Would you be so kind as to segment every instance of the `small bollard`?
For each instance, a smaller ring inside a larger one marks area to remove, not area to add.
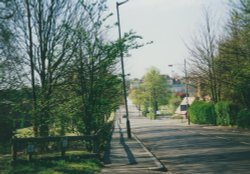
[[[32,156],[34,151],[34,145],[30,143],[29,143],[27,147],[28,159],[30,162],[32,160]]]

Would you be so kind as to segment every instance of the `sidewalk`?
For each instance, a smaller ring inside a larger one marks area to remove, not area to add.
[[[101,172],[101,174],[128,174],[134,174],[143,173],[154,174],[167,173],[163,171],[164,167],[154,156],[140,141],[136,136],[137,135],[132,134],[132,138],[130,139],[127,138],[125,119],[122,119],[122,123],[116,122],[109,150],[105,153],[104,158],[104,167]]]

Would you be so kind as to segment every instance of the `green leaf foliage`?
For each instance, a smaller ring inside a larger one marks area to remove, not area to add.
[[[181,103],[182,100],[181,97],[177,96],[174,94],[172,94],[169,100],[169,107],[172,113],[174,113],[178,107]]]
[[[171,91],[170,93],[169,88],[167,82],[166,77],[160,74],[159,70],[153,67],[152,67],[148,69],[148,70],[141,81],[137,79],[138,83],[139,83],[139,87],[132,89],[129,96],[135,105],[141,110],[142,110],[143,115],[146,116],[149,114],[149,117],[153,119],[155,118],[156,113],[160,106],[165,105],[167,104],[170,97]],[[153,113],[154,117],[151,116]],[[151,113],[148,112],[151,111]]]
[[[164,105],[167,104],[169,95],[170,93],[168,89],[168,85],[166,79],[165,80],[164,76],[161,76],[159,70],[153,67],[151,67],[145,75],[143,81],[142,87],[144,94],[143,100],[148,102],[150,107],[153,109],[153,113],[156,114],[156,112],[158,109],[160,105]]]
[[[62,0],[50,1],[41,1],[37,0],[17,1],[8,0],[0,3],[0,101],[1,103],[3,98],[12,104],[11,108],[6,108],[2,106],[1,111],[6,110],[0,118],[1,128],[7,131],[7,127],[13,132],[11,126],[16,125],[16,120],[18,120],[18,129],[22,123],[25,127],[33,125],[34,136],[40,136],[63,135],[69,133],[93,134],[109,121],[111,113],[115,111],[122,102],[122,92],[121,79],[117,72],[120,62],[121,49],[125,58],[130,49],[135,49],[141,46],[137,41],[142,38],[132,31],[128,32],[119,40],[114,40],[106,39],[108,33],[111,28],[106,26],[106,22],[111,15],[107,8],[107,0],[69,1]],[[14,111],[18,113],[13,115]]]
[[[10,139],[12,135],[13,127],[13,114],[9,113],[11,112],[11,106],[10,104],[0,103],[1,112],[0,113],[0,141],[5,141]]]
[[[241,128],[250,128],[250,111],[246,109],[241,110],[238,114],[237,121],[237,125]]]
[[[213,103],[209,103],[201,101],[195,101],[189,108],[188,112],[190,113],[188,114],[192,123],[201,124],[210,124],[215,125],[216,123],[216,115]]]
[[[155,114],[151,112],[150,112],[146,114],[146,117],[149,119],[155,119]]]
[[[221,125],[225,126],[230,125],[231,121],[230,116],[230,103],[225,101],[220,101],[222,102],[219,102],[215,104],[216,120],[217,125]]]
[[[249,94],[250,87],[249,83],[250,79],[250,51],[249,47],[250,43],[249,37],[250,39],[250,0],[241,0],[233,3],[229,21],[227,24],[227,35],[220,41],[219,46],[219,55],[216,64],[217,70],[218,68],[219,78],[222,83],[221,89],[222,88],[221,92],[223,99],[239,105],[242,107],[250,109],[250,92]]]

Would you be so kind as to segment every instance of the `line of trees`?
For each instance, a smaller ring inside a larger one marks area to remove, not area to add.
[[[211,101],[215,104],[222,101],[227,101],[233,105],[237,105],[239,110],[250,110],[250,92],[249,94],[250,86],[250,34],[250,2],[247,0],[238,0],[231,4],[231,11],[229,17],[230,17],[223,30],[224,31],[223,35],[219,34],[218,26],[214,17],[210,12],[209,9],[204,10],[204,24],[201,29],[201,31],[194,40],[192,46],[188,47],[191,56],[190,61],[191,65],[190,78],[200,85],[204,96],[205,95],[211,96]]]
[[[106,20],[112,15],[107,12],[106,0],[75,0],[71,1],[65,0],[47,0],[43,1],[37,0],[5,0],[0,3],[0,47],[0,88],[2,92],[12,91],[16,93],[26,93],[25,97],[15,96],[12,98],[7,96],[1,99],[0,103],[6,103],[10,102],[14,109],[24,104],[29,106],[28,111],[19,108],[19,113],[24,112],[31,116],[29,121],[33,126],[34,136],[46,136],[50,135],[50,130],[55,128],[59,129],[61,134],[65,134],[71,126],[72,129],[88,135],[100,128],[108,119],[110,115],[120,104],[122,100],[121,95],[121,78],[117,75],[117,64],[119,61],[119,54],[121,46],[124,52],[139,46],[136,42],[137,36],[132,32],[125,34],[121,40],[111,41],[104,38],[112,26],[106,25]],[[10,115],[1,115],[0,120],[9,119]]]

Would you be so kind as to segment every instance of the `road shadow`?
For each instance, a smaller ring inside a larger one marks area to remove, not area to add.
[[[119,136],[119,140],[116,139],[111,137],[107,147],[105,151],[103,160],[104,164],[111,164],[116,162],[114,161],[113,163],[112,160],[111,156],[112,142],[110,141],[119,141],[119,142],[122,146],[121,150],[119,151],[123,151],[124,150],[126,154],[128,160],[128,164],[131,165],[137,164],[137,163],[136,159],[134,155],[127,144],[126,143],[122,129],[119,124],[117,124],[118,126],[119,132],[118,130]],[[119,157],[119,155],[114,155],[113,153],[113,156]],[[113,136],[114,132],[114,130],[112,134],[111,136]]]
[[[200,173],[212,173],[210,174],[219,173],[238,173],[245,174],[250,173],[249,167],[250,159],[250,151],[248,143],[244,144],[244,142],[249,142],[249,136],[235,133],[227,131],[209,130],[198,127],[179,127],[175,125],[167,125],[165,126],[145,126],[134,128],[134,130],[146,146],[156,154],[156,156],[168,166],[170,171],[174,173],[183,173],[187,174]]]
[[[121,143],[127,155],[127,157],[130,165],[131,164],[137,164],[137,162],[132,152],[129,147],[126,143],[123,135],[122,129],[119,124],[120,141],[120,145]]]

